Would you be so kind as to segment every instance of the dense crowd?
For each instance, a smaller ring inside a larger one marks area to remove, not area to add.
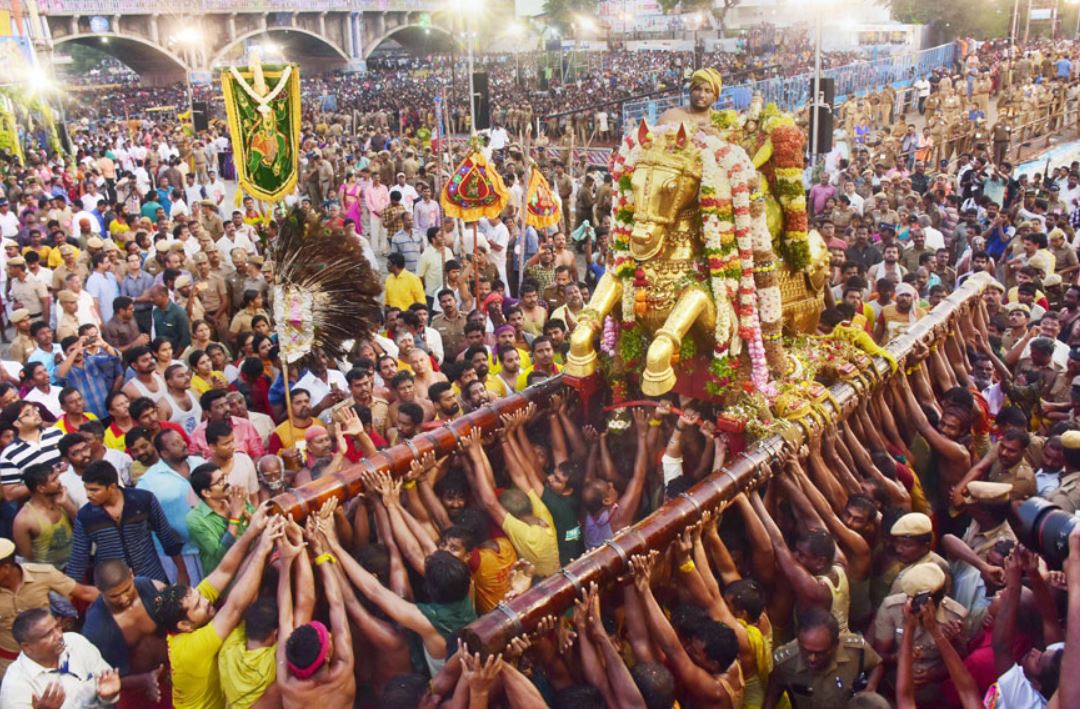
[[[6,163],[0,209],[4,314],[12,335],[0,370],[0,706],[48,709],[118,704],[127,707],[419,706],[694,707],[1077,706],[1080,641],[1080,531],[1072,532],[1063,569],[1009,524],[1012,503],[1039,497],[1073,515],[1080,506],[1080,238],[1080,164],[1058,165],[1045,175],[1019,175],[979,140],[941,169],[906,153],[885,164],[861,146],[829,163],[808,190],[809,216],[833,253],[830,299],[818,329],[854,324],[884,342],[902,333],[975,272],[993,277],[981,299],[959,310],[930,346],[917,347],[886,386],[864,396],[840,426],[812,430],[805,448],[784,457],[773,480],[686,528],[670,547],[631,558],[629,575],[605,588],[587,587],[573,609],[486,658],[459,646],[460,630],[717,471],[732,458],[710,401],[667,397],[601,422],[568,394],[506,416],[491,436],[469,435],[453,455],[418,459],[404,478],[370,475],[360,496],[324,506],[301,525],[270,514],[266,501],[556,374],[565,362],[569,335],[608,261],[612,178],[574,165],[545,165],[564,210],[564,222],[548,230],[520,229],[516,209],[474,227],[445,219],[433,194],[442,167],[428,148],[377,122],[357,152],[344,152],[345,124],[315,113],[304,127],[305,158],[296,203],[305,215],[358,242],[383,285],[381,323],[340,361],[317,351],[283,371],[272,318],[274,221],[250,198],[231,208],[227,140],[216,128],[187,140],[175,127],[104,120],[70,131],[80,153],[74,167],[32,153],[27,167]],[[1070,83],[1072,47],[1039,46],[1023,55],[1051,87]],[[521,153],[493,138],[488,146],[519,206],[525,173]]]

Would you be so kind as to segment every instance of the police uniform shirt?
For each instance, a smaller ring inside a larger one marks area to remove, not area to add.
[[[932,551],[915,561],[904,566],[893,580],[889,590],[889,596],[903,592],[900,585],[901,580],[907,571],[923,563],[933,563],[939,567],[945,574],[947,579],[951,578],[950,569],[948,561],[936,553]]]
[[[1062,477],[1058,488],[1047,496],[1049,502],[1060,507],[1068,513],[1073,514],[1080,508],[1080,472],[1074,472]]]
[[[895,650],[899,649],[904,629],[904,620],[903,609],[909,598],[906,593],[896,593],[885,598],[874,620],[873,637],[882,640],[892,638]],[[933,639],[927,630],[921,624],[916,627],[913,640],[914,656],[913,669],[918,670],[929,670],[938,666],[943,662]],[[936,612],[936,617],[943,629],[954,621],[960,621],[961,625],[959,640],[953,639],[957,647],[964,647],[969,639],[971,630],[968,626],[968,610],[955,600],[946,596],[938,606]]]
[[[800,653],[797,640],[783,645],[774,652],[774,662],[773,677],[787,692],[795,709],[831,709],[844,706],[857,690],[855,686],[861,674],[869,675],[870,671],[881,663],[881,658],[860,634],[841,632],[834,661],[826,668],[816,672],[810,669]]]

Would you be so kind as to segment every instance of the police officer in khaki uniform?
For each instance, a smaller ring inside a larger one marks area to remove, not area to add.
[[[1061,441],[1064,452],[1066,472],[1062,475],[1058,488],[1046,497],[1049,502],[1060,507],[1068,513],[1073,514],[1080,508],[1080,431],[1071,430],[1061,434]]]
[[[10,317],[10,322],[15,330],[15,336],[9,348],[9,358],[21,364],[25,364],[28,357],[37,347],[37,343],[29,334],[29,329],[31,322],[30,313],[24,308],[20,308],[13,311]]]
[[[896,658],[905,628],[904,610],[910,600],[915,607],[930,601],[934,602],[934,615],[945,636],[958,648],[964,648],[972,633],[967,623],[968,610],[945,594],[946,576],[939,566],[933,563],[922,563],[913,568],[903,577],[900,592],[887,597],[878,610],[870,636],[870,643],[884,660],[894,682]],[[915,627],[913,641],[913,658],[912,669],[916,692],[916,701],[927,706],[936,706],[940,699],[941,683],[949,678],[938,648],[929,632],[921,623]],[[913,608],[917,615],[920,608]]]
[[[837,622],[829,611],[819,608],[809,608],[798,615],[799,632],[797,639],[782,646],[774,652],[774,668],[769,680],[766,696],[762,706],[768,709],[775,706],[785,692],[795,709],[830,709],[844,706],[855,693],[864,690],[875,691],[885,671],[880,656],[859,634],[840,632]]]
[[[25,259],[21,255],[7,260],[9,280],[8,290],[14,307],[26,309],[31,319],[43,319],[48,320],[50,298],[47,286],[35,277],[28,273]]]
[[[896,557],[899,562],[899,568],[895,567],[888,569],[881,575],[872,579],[873,597],[875,601],[887,596],[899,593],[905,576],[914,568],[926,563],[931,563],[948,575],[950,566],[945,559],[932,550],[933,530],[931,518],[923,513],[913,512],[904,515],[897,520],[889,530]],[[888,588],[884,594],[880,591],[884,588]]]

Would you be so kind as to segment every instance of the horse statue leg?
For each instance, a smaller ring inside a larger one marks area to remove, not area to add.
[[[601,277],[587,306],[578,316],[578,323],[570,338],[570,347],[564,371],[570,376],[584,379],[596,373],[596,362],[597,358],[594,343],[603,326],[603,318],[610,313],[619,302],[622,296],[622,283],[608,271]]]
[[[700,320],[705,328],[711,332],[715,326],[716,306],[710,294],[698,288],[690,288],[681,294],[661,328],[656,331],[646,354],[646,367],[643,374],[641,388],[643,393],[649,396],[660,396],[671,390],[677,381],[672,365],[673,354],[681,347],[681,342],[694,324]]]

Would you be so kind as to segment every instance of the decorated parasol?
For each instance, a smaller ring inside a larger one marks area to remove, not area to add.
[[[546,179],[538,168],[530,162],[530,175],[526,194],[525,223],[539,230],[558,224],[561,219],[561,210]]]
[[[478,249],[477,222],[480,218],[497,219],[510,200],[510,195],[500,175],[480,150],[476,149],[458,165],[454,173],[444,186],[440,198],[440,203],[446,216],[472,223],[473,239],[473,260],[474,294],[478,300],[479,276],[476,267],[476,256]]]

